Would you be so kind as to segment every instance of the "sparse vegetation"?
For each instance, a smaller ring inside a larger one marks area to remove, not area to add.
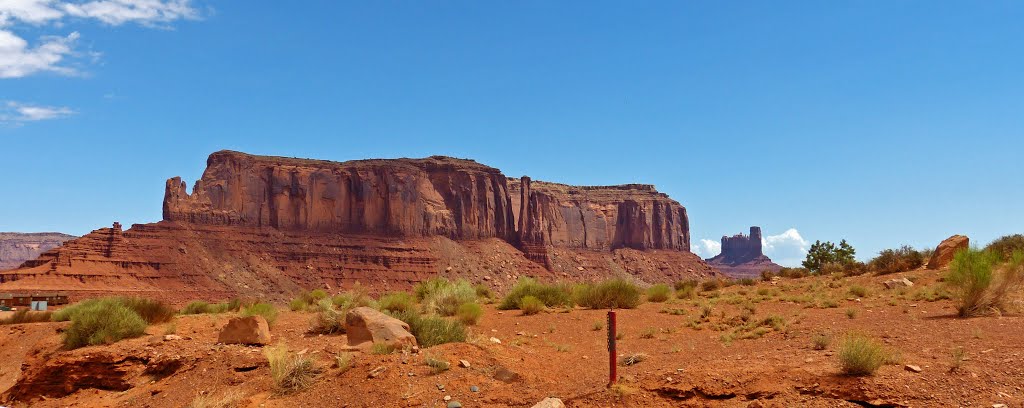
[[[243,394],[240,391],[232,389],[222,394],[218,397],[214,397],[212,394],[198,395],[188,406],[188,408],[235,408],[239,402],[243,398]]]
[[[476,325],[483,314],[483,309],[478,303],[464,303],[458,307],[456,314],[457,318],[465,325]]]
[[[334,360],[335,368],[339,369],[339,374],[342,374],[350,369],[352,366],[353,355],[350,353],[341,353],[336,355]]]
[[[0,319],[0,325],[47,322],[52,320],[52,313],[39,311],[33,312],[23,308],[15,312],[9,317],[4,319]]]
[[[178,313],[182,315],[207,314],[214,314],[231,312],[239,310],[240,306],[240,302],[211,303],[197,300],[189,303]]]
[[[312,333],[325,334],[345,333],[345,324],[344,320],[346,311],[342,311],[337,309],[331,299],[323,298],[319,302],[316,307],[316,314],[313,319],[313,324],[311,330]]]
[[[652,302],[658,303],[667,301],[671,296],[672,292],[672,288],[667,285],[663,284],[656,284],[647,289],[647,301]]]
[[[277,317],[277,309],[272,305],[268,303],[264,303],[255,303],[242,309],[241,316],[246,317],[260,315],[267,321],[268,325],[273,325]]]
[[[877,274],[888,274],[902,272],[916,269],[923,265],[926,259],[924,253],[906,245],[896,249],[886,249],[880,252],[878,256],[868,262],[868,268]]]
[[[1011,311],[1012,295],[1019,294],[1024,283],[1024,251],[1015,251],[1009,257],[1008,263],[1001,263],[1000,253],[972,249],[958,251],[950,265],[950,270],[944,280],[953,288],[959,315],[963,317],[977,316],[991,311],[1003,313]]]
[[[519,309],[521,310],[523,315],[533,315],[539,313],[545,309],[544,303],[539,299],[531,295],[523,296],[519,301]]]
[[[838,354],[843,374],[856,376],[873,375],[880,367],[890,361],[892,357],[891,353],[880,344],[874,340],[862,334],[851,334],[846,336],[841,344]]]
[[[575,292],[576,303],[582,306],[593,309],[614,308],[622,308],[631,309],[637,307],[641,302],[641,289],[632,283],[620,278],[606,281],[595,284],[580,285]]]
[[[857,310],[851,308],[846,310],[846,316],[850,319],[854,319],[857,315]]]
[[[1001,260],[1006,261],[1010,260],[1014,252],[1020,251],[1024,251],[1024,234],[1015,234],[1001,237],[993,241],[984,248],[987,251],[998,255]]]
[[[533,279],[527,278],[521,278],[505,297],[499,305],[498,309],[505,310],[520,309],[520,299],[526,296],[531,296],[541,301],[546,307],[565,306],[574,306],[572,292],[569,286],[564,284],[543,284]]]
[[[314,365],[313,360],[305,355],[298,355],[290,353],[284,344],[265,348],[264,353],[269,363],[271,375],[278,393],[285,394],[308,388],[314,381],[316,376],[319,372]]]
[[[592,331],[600,331],[604,329],[604,323],[601,321],[595,321],[592,325]]]
[[[843,239],[838,246],[831,242],[827,242],[816,241],[810,248],[801,266],[814,273],[828,274],[822,269],[834,268],[838,267],[841,270],[847,266],[855,263],[855,249]]]
[[[698,283],[696,280],[683,280],[685,281],[680,281],[675,284],[676,293],[676,297],[680,299],[692,299],[696,294]]]
[[[831,335],[824,333],[817,333],[812,338],[812,348],[815,350],[824,350],[828,348],[832,341]]]
[[[382,311],[401,312],[412,311],[415,307],[415,299],[412,294],[405,292],[392,292],[380,297],[378,300],[378,308]]]
[[[639,337],[642,339],[653,339],[657,333],[657,329],[653,328],[647,328],[641,333]]]
[[[958,371],[966,360],[966,353],[965,349],[961,346],[957,346],[951,350],[950,357],[950,372]]]
[[[866,298],[869,294],[869,290],[865,287],[858,285],[854,285],[849,288],[848,293],[853,296],[860,298]]]
[[[459,322],[435,316],[426,316],[418,314],[414,312],[394,313],[389,313],[394,317],[405,322],[410,325],[410,331],[416,338],[420,346],[425,348],[441,344],[456,342],[462,342],[466,340],[466,331],[464,325]]]
[[[392,344],[386,343],[374,343],[371,348],[371,354],[378,355],[386,355],[394,353],[396,349]]]
[[[68,350],[89,345],[110,344],[124,339],[137,337],[143,335],[147,325],[146,321],[116,298],[102,298],[88,301],[68,307],[67,317],[72,323],[64,332],[64,345]]]
[[[467,303],[475,302],[477,298],[477,291],[467,280],[450,281],[446,278],[438,277],[416,285],[414,291],[423,308],[424,312],[436,313],[443,316],[451,316],[455,315],[460,305]]]
[[[630,366],[638,364],[644,361],[648,358],[648,355],[643,353],[631,353],[620,357],[618,363],[622,366]]]
[[[446,361],[428,355],[425,357],[424,364],[431,368],[431,374],[437,374],[446,371],[450,369],[450,363]]]
[[[739,285],[746,286],[752,286],[756,285],[757,281],[752,278],[743,278],[738,281]]]

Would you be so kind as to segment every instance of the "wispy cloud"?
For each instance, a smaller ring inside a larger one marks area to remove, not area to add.
[[[34,45],[14,31],[23,24],[37,27],[59,27],[65,19],[81,19],[98,21],[107,25],[116,26],[128,23],[135,23],[150,27],[158,27],[177,20],[200,18],[200,12],[191,6],[191,0],[99,0],[80,2],[49,0],[0,0],[0,78],[18,78],[46,72],[75,76],[79,72],[67,63],[69,58],[79,55],[73,48],[80,35],[77,31],[64,35],[49,35],[41,37]]]
[[[65,107],[44,106],[27,104],[11,101],[0,103],[0,123],[9,124],[19,124],[25,122],[29,122],[56,119],[69,116],[75,113],[72,109]]]

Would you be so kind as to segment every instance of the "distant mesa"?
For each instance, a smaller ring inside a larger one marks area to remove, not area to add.
[[[210,154],[205,172],[190,191],[178,176],[166,181],[162,222],[102,228],[25,262],[17,269],[0,273],[0,290],[43,290],[150,293],[157,297],[218,298],[237,295],[282,297],[302,289],[318,287],[332,290],[359,284],[374,291],[401,290],[435,276],[462,278],[501,289],[526,276],[549,280],[595,280],[626,274],[643,283],[668,282],[686,278],[718,276],[717,272],[689,250],[689,222],[685,207],[650,185],[574,186],[504,176],[500,170],[469,160],[440,156],[417,159],[376,159],[341,162],[252,155],[228,150]]]
[[[46,232],[42,233],[26,233],[0,232],[0,270],[6,270],[15,268],[28,260],[34,259],[44,252],[57,247],[67,241],[78,237],[66,234]]]
[[[783,268],[762,253],[762,235],[760,227],[751,226],[749,235],[739,234],[732,236],[722,236],[721,241],[721,254],[706,260],[708,264],[725,274],[734,278],[757,277],[765,270],[776,272]]]

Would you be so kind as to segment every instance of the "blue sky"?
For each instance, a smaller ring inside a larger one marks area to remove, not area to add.
[[[694,243],[706,257],[716,250],[700,243],[758,225],[771,237],[769,255],[785,264],[795,264],[806,241],[848,239],[863,258],[897,245],[931,246],[957,232],[983,243],[1002,235],[1024,232],[1024,167],[1020,158],[1024,147],[1024,3],[1004,1],[780,2],[617,2],[585,1],[305,2],[170,0],[1,0],[0,23],[0,231],[59,231],[82,234],[117,220],[126,224],[159,221],[164,180],[176,175],[192,182],[201,175],[207,154],[220,149],[335,160],[441,154],[471,158],[501,169],[508,175],[575,184],[653,183],[689,208]]]

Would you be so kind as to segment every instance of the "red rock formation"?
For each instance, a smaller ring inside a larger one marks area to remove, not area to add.
[[[760,227],[751,226],[749,235],[739,234],[729,237],[724,235],[721,239],[721,254],[706,260],[709,265],[734,278],[757,277],[764,270],[775,272],[783,268],[762,253],[762,235]]]
[[[201,297],[215,298],[238,294],[272,297],[311,287],[340,288],[360,283],[376,291],[403,289],[435,275],[467,278],[503,289],[523,275],[551,279],[594,279],[627,273],[648,282],[665,282],[686,277],[715,275],[715,271],[689,252],[688,221],[684,207],[648,185],[577,187],[533,181],[509,182],[498,170],[472,161],[444,157],[337,162],[258,156],[224,151],[211,154],[207,168],[190,195],[180,177],[167,180],[162,222],[136,225],[124,232],[120,227],[102,228],[24,264],[21,269],[0,273],[0,290],[65,290],[80,294],[130,291],[183,300]]]
[[[940,243],[936,248],[927,264],[927,268],[934,270],[945,268],[951,263],[956,253],[962,250],[970,247],[970,241],[967,236],[959,235],[953,235]]]
[[[70,235],[58,233],[5,233],[0,233],[0,270],[8,270],[19,266],[27,260],[34,259],[44,252],[51,249],[59,246],[65,242],[76,237]]]

